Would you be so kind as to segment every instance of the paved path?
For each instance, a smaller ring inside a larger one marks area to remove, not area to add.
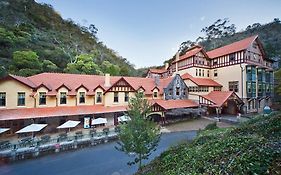
[[[166,126],[161,128],[161,131],[164,132],[169,132],[186,131],[190,131],[194,130],[203,129],[209,124],[216,122],[209,119],[201,118],[198,119],[184,121],[180,121],[180,122],[169,125]],[[217,126],[220,127],[230,127],[233,126],[227,123],[221,122],[217,122]]]
[[[23,161],[8,165],[0,165],[0,175],[27,175],[29,174],[34,175],[38,174],[43,175],[82,175],[86,174],[97,175],[126,175],[133,174],[137,170],[136,166],[130,167],[125,163],[132,159],[125,154],[116,150],[114,147],[117,145],[115,141],[107,144],[99,145],[95,147],[87,148],[70,152],[60,153],[42,157],[37,159]],[[187,132],[180,132],[168,133],[162,134],[160,143],[156,152],[151,155],[150,160],[152,160],[156,156],[167,149],[172,145],[174,145],[181,141],[194,138],[196,135],[196,131],[189,131]]]

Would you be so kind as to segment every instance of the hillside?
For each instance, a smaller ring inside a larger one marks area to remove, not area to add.
[[[88,26],[81,26],[70,19],[64,20],[50,5],[37,3],[33,0],[0,0],[0,65],[1,63],[0,72],[2,76],[7,73],[12,73],[22,75],[30,75],[42,72],[59,72],[78,73],[97,74],[110,73],[114,75],[128,75],[132,76],[137,74],[137,72],[132,64],[126,59],[120,56],[114,51],[105,46],[96,36],[98,30],[92,23]],[[25,60],[20,63],[19,60]],[[14,60],[16,56],[18,60]],[[19,53],[15,54],[16,50]]]
[[[163,153],[149,164],[143,168],[143,172],[138,174],[154,175],[155,174],[169,175],[188,174],[270,174],[280,174],[281,172],[281,121],[281,113],[275,113],[268,116],[259,116],[248,121],[235,128],[206,130],[199,133],[196,139],[190,143],[183,143],[166,151]]]

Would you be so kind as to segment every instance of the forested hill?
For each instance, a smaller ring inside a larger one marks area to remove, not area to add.
[[[120,56],[114,51],[106,46],[98,40],[97,35],[98,30],[94,24],[89,24],[89,26],[83,26],[76,23],[70,19],[64,20],[50,5],[37,3],[33,0],[0,0],[0,74],[3,76],[8,73],[26,76],[42,72],[62,72],[75,73],[100,74],[109,73],[113,75],[136,75],[137,73],[132,64],[126,59]]]

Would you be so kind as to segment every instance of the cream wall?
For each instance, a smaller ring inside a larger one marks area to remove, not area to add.
[[[117,104],[115,101],[114,103],[114,92],[107,92],[104,96],[105,102],[104,100],[104,105],[107,106],[121,106],[128,105],[128,102],[125,102],[125,92],[119,92],[118,95],[118,100]],[[129,92],[129,99],[134,96],[135,93],[133,92]]]
[[[240,65],[238,64],[239,65],[235,65],[224,67],[213,69],[211,71],[211,78],[219,83],[223,86],[222,89],[222,91],[228,91],[229,89],[229,82],[232,81],[238,81],[239,83],[239,91],[240,92],[236,93],[239,97],[242,97],[242,89],[245,98],[246,90],[246,72],[247,71],[243,71],[243,90],[242,87],[241,74],[242,76]],[[218,76],[216,77],[214,77],[214,70],[217,70]],[[241,64],[242,68],[245,70],[245,64]]]
[[[0,109],[4,109],[23,108],[33,108],[35,104],[34,103],[34,99],[31,97],[30,96],[32,92],[32,90],[31,88],[27,86],[22,84],[15,80],[7,80],[0,83],[0,92],[6,92],[6,107],[0,107]],[[18,96],[18,92],[25,92],[25,106],[17,106]]]
[[[198,103],[199,103],[199,95],[192,92],[193,93],[189,93],[188,99],[193,100]]]

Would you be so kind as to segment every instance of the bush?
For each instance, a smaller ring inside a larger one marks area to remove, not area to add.
[[[218,128],[217,124],[215,121],[214,123],[208,124],[205,128],[204,130],[213,130]]]
[[[204,131],[200,132],[196,139],[189,143],[183,143],[164,152],[144,168],[143,174],[149,175],[156,174],[168,175],[187,174],[276,174],[280,173],[280,166],[281,149],[280,145],[281,133],[281,113],[276,113],[266,117],[260,116],[254,118],[236,128],[224,128],[214,129],[215,125],[208,126]],[[211,131],[207,129],[211,127]]]

